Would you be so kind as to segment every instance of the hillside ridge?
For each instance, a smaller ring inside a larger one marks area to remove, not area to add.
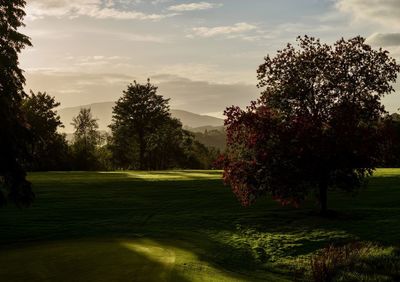
[[[73,117],[77,116],[81,108],[91,108],[93,116],[98,119],[99,130],[105,131],[109,130],[108,126],[111,122],[112,118],[112,108],[116,102],[98,102],[100,103],[95,103],[84,105],[79,106],[62,108],[57,111],[60,116],[61,120],[65,127],[60,130],[61,132],[70,133],[74,131],[71,123]],[[185,128],[189,128],[193,129],[200,128],[218,128],[223,127],[223,119],[206,115],[197,114],[195,113],[179,109],[171,109],[171,115],[176,118],[180,120]]]

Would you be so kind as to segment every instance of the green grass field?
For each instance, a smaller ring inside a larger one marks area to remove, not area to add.
[[[339,212],[336,218],[320,218],[313,213],[315,202],[311,200],[298,209],[287,207],[283,208],[266,197],[250,208],[241,207],[229,189],[223,185],[220,172],[214,171],[124,172],[99,173],[87,172],[33,173],[28,176],[33,183],[37,198],[32,208],[20,210],[11,206],[0,210],[0,281],[259,281],[292,281],[299,270],[308,268],[310,255],[331,243],[342,243],[356,240],[376,243],[382,246],[382,252],[370,254],[377,260],[400,244],[400,169],[380,169],[370,181],[368,187],[357,195],[350,195],[337,192],[330,194],[329,207]]]

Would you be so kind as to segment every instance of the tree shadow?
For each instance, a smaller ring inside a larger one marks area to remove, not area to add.
[[[272,281],[284,277],[292,277],[291,265],[296,265],[296,259],[310,254],[332,243],[343,243],[356,240],[377,242],[384,245],[399,245],[398,236],[400,232],[400,209],[398,205],[400,194],[398,177],[380,177],[371,179],[370,188],[363,191],[356,198],[340,193],[331,193],[330,198],[331,207],[338,212],[338,216],[331,218],[323,218],[312,214],[314,207],[313,199],[300,208],[282,207],[266,198],[249,208],[242,208],[227,187],[223,186],[221,179],[192,179],[192,181],[170,180],[150,181],[132,178],[130,174],[72,173],[46,177],[41,182],[36,179],[38,199],[33,208],[20,211],[9,209],[3,210],[0,216],[0,240],[2,245],[15,242],[18,244],[26,240],[39,241],[90,238],[149,238],[165,246],[187,250],[196,255],[202,261],[219,269],[245,276],[249,279],[263,279],[270,277]],[[384,192],[376,187],[384,187]]]
[[[128,241],[124,242],[115,240],[86,240],[70,241],[68,240],[26,245],[22,248],[3,249],[0,258],[1,267],[0,276],[1,281],[101,281],[191,281],[186,277],[182,276],[175,268],[175,254],[151,242],[146,242],[141,244]]]

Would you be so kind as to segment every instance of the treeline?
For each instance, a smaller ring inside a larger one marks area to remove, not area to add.
[[[381,166],[389,168],[394,167],[400,167],[400,114],[394,113],[384,120],[384,123],[386,123],[385,128],[383,139],[383,145],[384,147],[382,151],[382,159]]]
[[[204,132],[195,132],[194,135],[196,139],[197,140],[203,144],[209,147],[215,148],[223,152],[224,151],[226,150],[226,143],[227,139],[226,132],[224,128],[220,129],[222,130],[215,129],[209,130],[205,129]]]
[[[97,120],[92,114],[90,108],[82,108],[79,113],[71,122],[74,127],[74,132],[72,140],[68,142],[65,134],[59,133],[58,129],[64,127],[56,110],[60,104],[51,96],[46,93],[31,93],[24,99],[22,108],[26,116],[26,121],[30,128],[32,136],[27,145],[31,157],[24,162],[26,170],[33,171],[82,170],[105,170],[126,169],[159,170],[178,168],[193,169],[212,169],[216,160],[220,154],[219,149],[207,146],[199,142],[192,133],[184,129],[181,122],[170,115],[169,100],[157,94],[157,88],[148,80],[146,84],[133,83],[129,85],[113,108],[113,120],[110,126],[111,133],[99,132]]]

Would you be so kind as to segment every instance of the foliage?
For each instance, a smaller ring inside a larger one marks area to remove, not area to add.
[[[157,87],[151,84],[149,79],[147,83],[143,85],[136,82],[129,85],[123,96],[119,99],[114,108],[113,124],[110,126],[113,134],[110,145],[114,164],[117,168],[132,169],[159,170],[171,168],[207,168],[211,166],[210,151],[206,147],[195,141],[193,135],[187,131],[183,129],[182,124],[178,119],[172,118],[169,109],[168,100],[157,94]]]
[[[109,145],[110,150],[112,154],[112,164],[114,168],[119,169],[139,169],[139,163],[138,165],[139,155],[139,146],[135,137],[131,135],[129,131],[125,127],[119,126],[112,128],[112,136]]]
[[[399,250],[391,248],[389,250],[371,243],[354,242],[341,246],[336,246],[332,245],[321,250],[310,258],[310,272],[313,281],[318,282],[345,281],[397,281],[400,277],[400,261]]]
[[[45,93],[38,92],[37,94],[31,91],[31,95],[25,98],[22,109],[25,113],[28,123],[31,129],[32,137],[30,141],[29,148],[33,160],[26,166],[30,170],[36,171],[57,170],[67,170],[69,161],[68,146],[65,135],[58,133],[57,131],[59,127],[63,127],[60,117],[55,110],[60,104],[54,100],[56,99]]]
[[[196,139],[196,140],[210,148],[216,148],[217,150],[224,151],[226,148],[226,132],[223,130],[206,130],[203,132],[195,132],[194,135]]]
[[[391,115],[386,117],[382,120],[384,131],[382,135],[386,137],[382,145],[382,160],[381,167],[400,167],[400,116],[397,112]]]
[[[184,163],[181,167],[185,168],[200,169],[214,169],[216,168],[215,164],[216,160],[220,157],[220,151],[212,147],[208,147],[202,143],[196,140],[196,138],[190,138],[190,142],[185,150],[186,161]]]
[[[180,167],[181,162],[184,157],[184,153],[183,148],[188,137],[188,132],[183,130],[181,122],[177,119],[170,117],[166,117],[164,120],[160,121],[154,129],[154,131],[149,134],[146,139],[146,143],[147,151],[145,155],[148,170],[149,169],[154,169],[158,170],[163,169]]]
[[[80,112],[79,112],[78,116],[74,117],[71,125],[73,125],[75,129],[74,136],[74,141],[77,142],[82,141],[86,148],[92,147],[96,146],[99,142],[100,138],[100,134],[98,131],[98,126],[97,119],[93,118],[90,108],[81,108]]]
[[[289,44],[273,58],[267,56],[258,71],[259,87],[263,89],[260,99],[254,102],[245,110],[233,106],[226,110],[227,141],[228,149],[224,159],[225,181],[231,185],[233,190],[243,205],[249,205],[262,195],[269,193],[281,203],[299,205],[309,194],[315,194],[320,204],[321,212],[325,213],[327,209],[327,190],[336,188],[348,191],[353,191],[362,186],[379,162],[382,139],[382,127],[380,121],[385,111],[380,101],[381,97],[394,91],[392,85],[396,78],[400,67],[387,51],[372,49],[361,36],[347,40],[341,39],[332,46],[320,43],[317,39],[305,36],[298,38],[299,50]]]
[[[118,100],[113,110],[113,124],[110,126],[112,130],[117,148],[121,148],[120,144],[132,139],[138,146],[138,160],[140,169],[149,169],[149,164],[146,155],[149,151],[148,139],[153,132],[159,128],[164,121],[170,118],[168,99],[164,99],[161,95],[156,95],[157,87],[151,84],[149,79],[146,84],[142,85],[134,81],[134,84],[128,85],[128,89],[123,92],[123,96]]]
[[[311,270],[312,276],[314,281],[319,282],[328,282],[333,281],[334,276],[337,269],[344,266],[352,263],[359,255],[361,251],[369,252],[371,247],[367,245],[364,247],[359,243],[355,243],[347,245],[340,247],[336,247],[332,245],[326,248],[321,251],[316,255],[311,258]]]
[[[73,168],[76,170],[94,170],[101,169],[98,161],[97,154],[97,150],[102,141],[102,137],[98,129],[98,124],[96,119],[92,115],[90,108],[82,108],[77,116],[73,118],[73,122],[71,123],[75,128],[73,144],[72,144],[71,148],[73,159]]]
[[[21,164],[29,157],[27,150],[27,143],[30,138],[28,126],[23,113],[20,108],[25,94],[23,88],[25,81],[22,70],[19,67],[18,55],[25,46],[31,46],[30,39],[17,31],[24,25],[22,21],[25,15],[24,8],[26,4],[24,0],[1,0],[0,3],[0,133],[0,205],[4,205],[8,201],[14,202],[18,205],[28,205],[32,202],[34,195],[31,189],[31,185],[26,179],[26,174]]]
[[[114,169],[113,164],[112,165],[113,160],[112,151],[110,150],[110,146],[112,138],[112,136],[108,133],[101,133],[100,136],[100,144],[97,146],[96,151],[96,160],[95,164],[97,164],[97,169],[102,170],[109,171]]]

